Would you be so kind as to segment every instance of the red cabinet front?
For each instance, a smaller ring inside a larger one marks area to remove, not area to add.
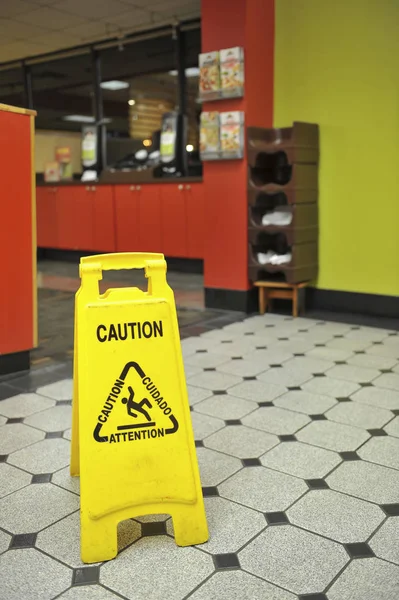
[[[70,250],[103,252],[162,252],[168,257],[191,258],[204,258],[204,199],[202,184],[170,183],[136,185],[60,185],[56,187],[37,187],[37,218],[38,246]]]
[[[118,185],[114,187],[115,218],[116,248],[117,252],[130,252],[139,250],[139,245],[138,198],[138,192],[135,185]]]
[[[100,186],[91,186],[90,189],[93,215],[92,224],[92,243],[91,250],[103,252],[116,252],[116,246],[115,223],[113,190],[112,186],[102,185]]]
[[[161,188],[161,204],[162,226],[162,246],[164,254],[168,257],[187,257],[187,232],[186,213],[185,186],[182,184],[164,184]]]
[[[56,193],[57,213],[58,248],[62,249],[79,250],[91,250],[93,245],[93,211],[92,194],[89,188],[84,186],[59,186]]]
[[[138,250],[141,252],[162,252],[161,227],[161,209],[160,186],[153,184],[143,186],[137,184],[136,190],[138,201],[138,219],[139,225],[138,236],[139,246]]]
[[[202,259],[204,255],[204,239],[206,235],[204,228],[204,199],[203,184],[189,184],[185,186],[186,211],[187,217],[187,257],[190,258]]]
[[[36,191],[36,209],[37,231],[37,246],[43,248],[56,248],[58,243],[57,230],[58,232],[57,221],[57,203],[56,198],[57,188],[49,187],[38,187]]]

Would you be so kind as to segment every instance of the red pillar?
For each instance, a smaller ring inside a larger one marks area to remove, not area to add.
[[[245,156],[240,160],[204,162],[205,220],[205,252],[204,281],[207,306],[211,307],[247,310],[249,295],[248,271],[247,208],[247,161]],[[245,115],[245,126],[273,127],[273,73],[274,51],[274,0],[202,0],[202,53],[237,46],[244,47],[245,73],[245,89],[243,98],[204,103],[203,111],[215,110],[221,112],[233,110],[243,111]]]

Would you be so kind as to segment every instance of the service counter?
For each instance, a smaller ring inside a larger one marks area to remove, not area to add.
[[[167,257],[204,259],[204,192],[201,178],[157,179],[140,183],[132,180],[124,183],[84,183],[77,181],[52,184],[37,183],[37,247],[64,250],[103,252],[163,252]]]

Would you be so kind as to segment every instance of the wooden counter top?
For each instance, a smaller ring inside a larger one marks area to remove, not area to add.
[[[36,116],[37,112],[33,110],[22,108],[12,106],[3,104],[0,103],[0,111],[5,112],[15,113],[30,116]]]
[[[141,184],[139,185],[156,184],[171,184],[202,183],[203,181],[202,177],[166,178],[156,178],[149,180],[143,181],[135,179],[130,173],[130,179],[123,181],[96,181],[84,182],[76,180],[69,181],[49,182],[39,181],[35,184],[39,187],[49,187],[82,186],[89,186],[114,185],[134,185]]]

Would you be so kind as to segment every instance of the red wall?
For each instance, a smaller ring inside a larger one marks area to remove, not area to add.
[[[202,0],[202,52],[237,46],[243,47],[245,55],[245,98],[204,103],[203,110],[216,110],[220,112],[232,110],[245,111],[245,124],[272,127],[273,119],[274,4],[274,0]],[[249,286],[247,274],[248,261],[247,220],[247,165],[245,157],[243,160],[204,162],[205,228],[205,287],[235,290],[247,290]]]

